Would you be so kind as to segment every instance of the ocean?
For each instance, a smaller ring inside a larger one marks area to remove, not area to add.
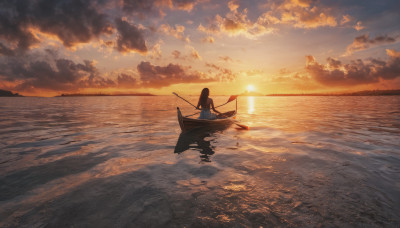
[[[182,134],[177,120],[176,107],[180,107],[185,116],[196,111],[189,105],[174,96],[118,97],[60,97],[48,98],[26,97],[0,98],[0,227],[288,227],[400,227],[400,96],[306,96],[284,97],[238,97],[238,122],[250,126],[250,130],[239,130],[235,125],[216,129],[202,129]],[[219,96],[213,98],[216,105],[224,103],[229,97]],[[236,108],[233,101],[218,110],[227,111]],[[198,96],[186,97],[193,103],[197,103]]]

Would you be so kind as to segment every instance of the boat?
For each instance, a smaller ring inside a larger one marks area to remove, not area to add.
[[[216,117],[218,118],[213,120],[203,119],[196,119],[183,116],[178,106],[177,108],[178,121],[182,132],[184,132],[198,128],[206,127],[208,128],[218,126],[225,126],[229,125],[233,123],[235,118],[236,118],[237,111],[235,110],[223,113],[217,116],[223,116],[221,117]]]

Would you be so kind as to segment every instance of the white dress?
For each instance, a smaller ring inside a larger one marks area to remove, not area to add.
[[[213,120],[217,118],[216,115],[217,114],[211,113],[210,109],[203,109],[202,111],[201,109],[200,116],[198,119],[206,119]]]

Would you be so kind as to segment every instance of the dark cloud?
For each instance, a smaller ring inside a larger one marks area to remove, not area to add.
[[[193,7],[197,4],[197,0],[172,0],[171,2],[173,7],[181,10],[185,10],[189,11],[193,9]],[[170,6],[171,8],[171,5]]]
[[[184,67],[178,64],[169,64],[165,66],[158,66],[154,65],[149,62],[141,62],[137,67],[139,75],[134,75],[127,73],[122,73],[113,79],[108,79],[101,75],[93,62],[86,60],[81,63],[76,63],[71,60],[59,57],[57,52],[50,50],[43,52],[37,52],[20,56],[4,56],[0,57],[0,82],[4,82],[15,85],[8,88],[20,92],[36,92],[42,90],[64,92],[76,92],[82,89],[93,88],[160,88],[182,83],[204,83],[225,80],[233,76],[232,72],[226,69],[220,68],[217,73],[211,74],[206,74],[191,70],[191,67]]]
[[[124,73],[121,73],[118,77],[117,79],[118,87],[123,88],[134,88],[138,86],[137,80],[132,76]]]
[[[103,34],[108,34],[112,33],[112,26],[108,20],[106,15],[98,11],[102,3],[95,1],[72,0],[68,1],[62,0],[48,0],[26,1],[11,0],[0,2],[0,39],[6,41],[9,47],[14,47],[12,51],[25,51],[40,41],[32,32],[32,30],[38,30],[43,33],[57,36],[63,43],[67,47],[71,47],[78,43],[85,43]]]
[[[10,56],[14,55],[14,51],[11,49],[7,47],[2,43],[0,41],[0,55],[3,55]]]
[[[145,87],[158,88],[165,87],[169,86],[173,84],[186,83],[205,83],[209,82],[216,81],[216,79],[207,77],[203,74],[198,72],[188,72],[188,70],[177,64],[169,64],[166,66],[157,66],[153,65],[149,62],[141,62],[137,67],[139,74],[142,85],[140,86]]]
[[[118,32],[117,39],[117,44],[116,49],[119,51],[124,53],[134,51],[143,53],[147,52],[147,49],[145,41],[139,29],[134,25],[120,19],[116,19],[115,21],[117,28]]]
[[[123,10],[129,13],[138,13],[143,14],[152,12],[156,11],[156,8],[154,7],[155,3],[158,0],[123,0],[122,5],[123,3]]]
[[[392,55],[388,61],[373,59],[367,62],[359,59],[352,61],[348,64],[343,64],[339,61],[331,58],[327,59],[328,63],[324,65],[318,63],[313,56],[306,56],[307,62],[306,69],[310,76],[322,84],[333,86],[348,86],[364,84],[376,83],[380,81],[380,79],[391,80],[400,77],[400,57],[393,56]]]
[[[364,35],[359,36],[354,39],[353,43],[348,46],[346,50],[347,50],[346,54],[348,54],[348,55],[356,51],[363,50],[368,48],[372,45],[378,45],[383,44],[392,43],[396,41],[396,38],[390,37],[386,35],[384,35],[378,36],[372,39],[370,39],[368,34],[364,34]]]
[[[143,18],[148,14],[153,14],[159,16],[163,14],[161,11],[162,8],[167,7],[171,9],[175,9],[182,10],[191,11],[196,4],[198,3],[197,0],[122,0],[122,7],[125,12],[131,14],[133,13],[138,15]]]
[[[76,63],[70,60],[62,58],[53,59],[54,55],[50,52],[32,55],[3,58],[0,59],[0,79],[10,82],[15,82],[16,86],[15,89],[19,91],[32,91],[38,89],[43,89],[57,91],[75,91],[81,88],[103,88],[115,86],[115,82],[111,80],[105,79],[100,76],[93,62],[85,60],[83,63]]]

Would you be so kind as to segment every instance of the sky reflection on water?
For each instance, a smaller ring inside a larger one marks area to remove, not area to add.
[[[398,138],[400,131],[400,97],[240,97],[238,119],[251,127],[249,131],[239,131],[232,127],[181,134],[176,115],[176,105],[186,114],[194,111],[175,97],[160,97],[81,97],[59,98],[0,98],[0,153],[0,226],[84,226],[88,224],[95,226],[266,226],[351,226],[355,224],[373,226],[397,226],[400,222],[400,145]],[[224,103],[227,97],[214,97],[216,104]],[[234,105],[221,110],[233,109]],[[192,102],[198,97],[190,97]]]

